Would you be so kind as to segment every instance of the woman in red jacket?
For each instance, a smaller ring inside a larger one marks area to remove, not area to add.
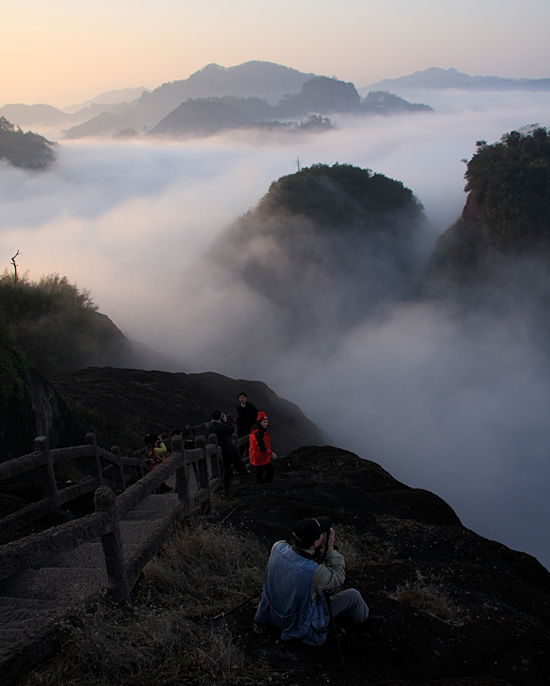
[[[265,483],[272,483],[274,474],[274,468],[270,461],[277,458],[276,454],[271,450],[270,436],[267,431],[269,422],[265,412],[258,412],[257,419],[251,430],[249,438],[249,456],[251,464],[256,467],[256,484],[263,484],[265,479]]]

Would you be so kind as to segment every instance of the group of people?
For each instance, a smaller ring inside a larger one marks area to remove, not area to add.
[[[242,392],[238,395],[237,416],[237,434],[239,438],[249,436],[248,448],[250,462],[256,470],[256,484],[272,483],[274,475],[274,469],[272,461],[278,457],[271,448],[271,439],[268,431],[269,421],[265,412],[257,410],[253,404],[248,401],[246,393]],[[233,468],[242,475],[247,473],[242,461],[242,457],[246,450],[246,444],[242,445],[240,450],[235,447],[232,440],[234,427],[229,418],[218,409],[211,414],[212,420],[209,431],[217,436],[218,445],[221,447],[226,481],[233,476]]]
[[[246,392],[241,392],[238,397],[237,414],[236,422],[237,426],[237,434],[240,439],[249,435],[248,450],[251,465],[256,469],[256,484],[272,483],[275,471],[272,462],[278,456],[272,451],[270,435],[268,431],[269,421],[265,412],[257,410],[253,404],[248,402]],[[235,431],[231,418],[219,410],[215,410],[211,415],[211,421],[208,427],[208,432],[216,435],[218,445],[222,452],[224,475],[226,483],[233,477],[234,471],[241,476],[248,473],[241,458],[246,454],[247,445],[243,444],[240,449],[235,446],[232,438]],[[169,454],[161,435],[151,433],[144,437],[150,469],[154,469],[159,464],[164,461]],[[177,432],[182,433],[178,430],[173,430],[172,435]]]

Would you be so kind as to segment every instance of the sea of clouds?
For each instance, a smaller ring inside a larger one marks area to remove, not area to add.
[[[96,303],[127,335],[176,360],[173,369],[189,372],[216,371],[235,378],[264,380],[280,395],[293,401],[339,445],[377,462],[408,485],[432,490],[449,502],[466,526],[519,550],[529,552],[550,568],[550,501],[546,493],[550,475],[550,358],[536,334],[535,314],[517,307],[458,314],[454,306],[409,300],[388,305],[344,335],[327,326],[326,340],[276,352],[284,317],[238,279],[203,259],[211,244],[233,220],[253,207],[275,179],[315,163],[351,163],[402,181],[420,200],[433,227],[424,256],[426,260],[438,236],[460,216],[464,203],[464,159],[472,158],[477,140],[497,141],[505,132],[535,123],[548,126],[550,93],[479,94],[450,92],[410,95],[409,100],[431,104],[437,113],[360,120],[335,118],[338,129],[320,135],[259,138],[242,134],[185,142],[60,142],[56,166],[45,173],[29,173],[0,163],[0,266],[10,269],[10,259],[19,249],[18,270],[34,279],[55,271],[90,291]],[[332,289],[324,284],[318,298],[331,298]]]

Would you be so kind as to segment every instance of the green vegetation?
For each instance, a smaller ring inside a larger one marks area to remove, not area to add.
[[[317,164],[303,168],[297,173],[285,176],[272,183],[267,195],[259,203],[258,212],[269,215],[283,213],[306,216],[321,225],[348,225],[358,220],[363,220],[367,217],[386,213],[405,212],[419,213],[422,209],[411,190],[407,188],[400,182],[377,173],[348,164],[335,163],[332,167],[324,164]]]
[[[473,199],[480,210],[495,245],[504,251],[515,251],[529,248],[542,240],[550,240],[550,140],[547,130],[541,126],[525,131],[513,131],[504,135],[500,142],[490,145],[483,141],[478,141],[476,153],[469,162],[465,177],[467,181],[465,190],[473,194]]]
[[[53,161],[54,155],[52,148],[54,143],[39,135],[30,131],[24,133],[18,126],[17,128],[4,117],[0,117],[0,159],[6,159],[14,166],[33,169],[40,169],[45,167]]]
[[[99,345],[99,332],[95,305],[87,291],[81,291],[64,277],[54,274],[44,276],[37,282],[30,281],[26,275],[16,280],[6,270],[0,277],[0,322],[2,333],[0,340],[2,353],[2,370],[11,375],[8,358],[18,371],[22,368],[23,360],[28,359],[33,367],[43,373],[63,369],[83,367],[82,362],[93,353]],[[25,353],[21,356],[20,350]]]
[[[29,363],[25,354],[16,346],[15,341],[14,328],[9,318],[1,304],[0,305],[0,404],[4,404],[10,402],[20,402],[23,398],[23,379],[29,368]]]

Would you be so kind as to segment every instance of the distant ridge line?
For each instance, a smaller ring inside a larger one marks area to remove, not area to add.
[[[392,79],[385,79],[360,89],[359,93],[374,89],[389,90],[395,91],[403,88],[434,89],[444,89],[453,88],[471,91],[503,91],[514,90],[537,91],[550,91],[550,78],[534,79],[522,78],[518,79],[506,78],[495,76],[471,76],[451,68],[446,70],[438,67],[431,67],[425,70],[416,72],[412,74]]]

